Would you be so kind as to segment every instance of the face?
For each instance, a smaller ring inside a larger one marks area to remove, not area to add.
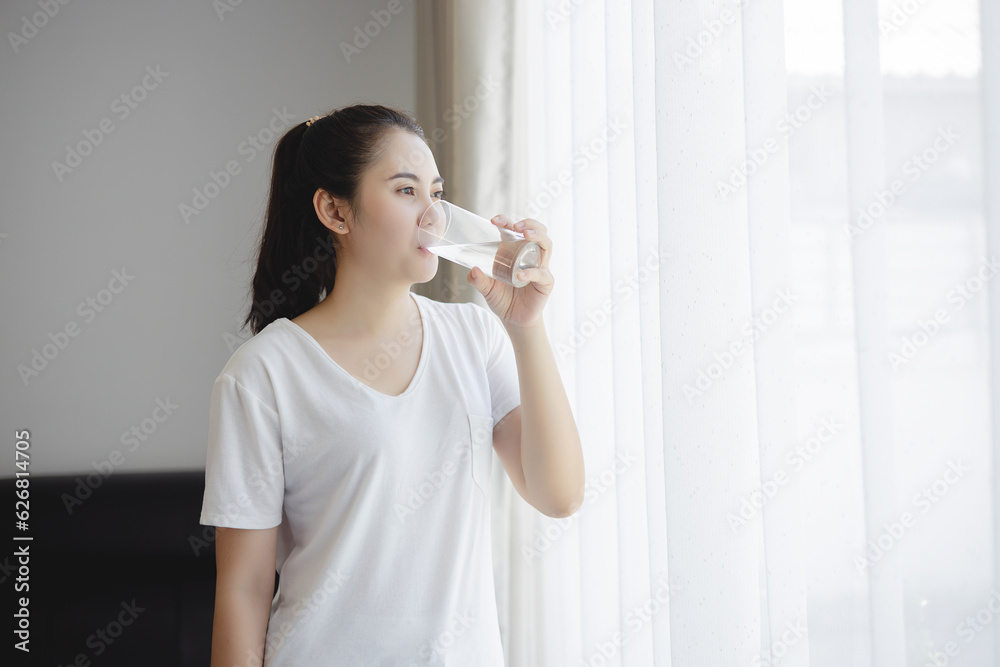
[[[438,266],[438,256],[419,248],[417,232],[421,216],[428,207],[443,197],[443,180],[439,175],[433,155],[425,142],[410,132],[395,130],[388,136],[381,156],[365,173],[360,184],[359,199],[361,224],[351,227],[351,255],[364,267],[369,267],[383,277],[396,277],[407,284],[427,282],[434,277]]]

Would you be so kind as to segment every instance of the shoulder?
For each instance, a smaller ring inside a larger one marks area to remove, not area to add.
[[[276,319],[258,333],[245,341],[235,350],[216,378],[216,383],[227,378],[233,380],[245,390],[253,394],[269,405],[274,406],[274,388],[272,382],[274,378],[274,369],[279,366],[282,356],[287,354],[288,346],[287,342],[291,333],[288,328],[288,323]]]
[[[495,317],[490,311],[474,302],[441,302],[414,293],[414,297],[419,300],[423,310],[435,324],[441,324],[446,330],[461,331],[472,335],[478,342],[491,339],[492,334],[491,330],[492,323],[489,318]]]

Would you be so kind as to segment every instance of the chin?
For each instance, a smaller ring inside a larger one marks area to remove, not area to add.
[[[421,267],[416,272],[415,283],[425,283],[431,281],[437,274],[439,266],[439,260],[435,255],[433,263],[431,263],[425,260]]]

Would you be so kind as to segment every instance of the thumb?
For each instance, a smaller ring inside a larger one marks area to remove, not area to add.
[[[473,267],[467,275],[467,281],[474,286],[478,290],[480,290],[481,273],[478,268]]]

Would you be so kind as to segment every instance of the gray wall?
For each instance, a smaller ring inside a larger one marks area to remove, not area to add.
[[[220,15],[211,1],[114,1],[50,3],[50,18],[36,0],[13,0],[0,3],[1,31],[29,36],[15,46],[8,35],[0,49],[3,214],[0,220],[0,287],[3,291],[0,474],[13,474],[15,430],[30,429],[30,469],[33,474],[93,473],[95,464],[107,471],[184,470],[204,467],[210,395],[214,378],[249,332],[239,328],[250,301],[247,292],[267,191],[273,137],[269,137],[269,123],[281,133],[293,124],[347,103],[374,102],[415,110],[415,21],[413,1],[355,0],[350,2],[227,0],[233,10]],[[227,163],[238,173],[187,223],[181,212]],[[67,162],[67,147],[86,141],[88,134],[97,145],[66,173],[53,165]],[[366,24],[375,37],[348,61],[340,43],[353,41]],[[46,368],[23,379],[21,367],[31,369],[35,350],[45,357]],[[248,137],[260,133],[265,150],[251,151]],[[135,91],[134,109],[114,100]],[[289,122],[275,116],[273,109],[293,115]],[[146,69],[162,71],[159,82]],[[387,25],[375,24],[371,10]],[[123,286],[115,273],[128,274]]]

